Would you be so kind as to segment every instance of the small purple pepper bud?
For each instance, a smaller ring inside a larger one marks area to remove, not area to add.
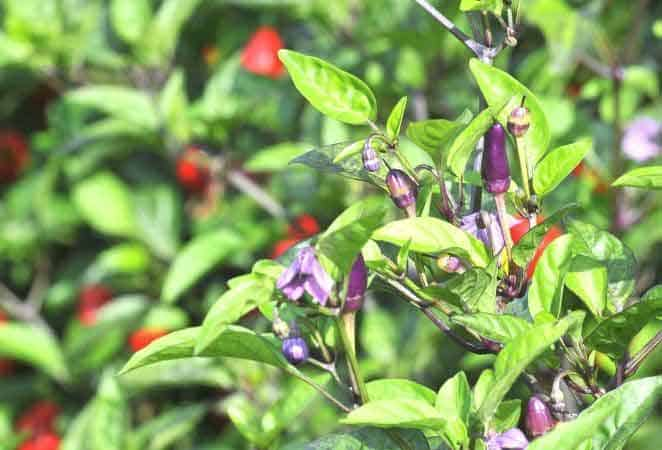
[[[410,215],[416,202],[417,192],[417,185],[406,173],[398,169],[390,169],[386,177],[386,183],[393,201],[398,208],[407,210]]]
[[[300,364],[308,359],[309,355],[309,349],[307,344],[303,338],[299,337],[290,337],[283,340],[282,345],[282,352],[285,357],[291,364],[296,365]]]
[[[493,194],[500,194],[508,191],[510,184],[510,174],[506,146],[506,136],[505,131],[501,125],[496,122],[488,131],[485,135],[481,173],[487,191]]]
[[[437,260],[437,266],[443,271],[449,273],[461,273],[465,272],[465,268],[461,261],[458,257],[452,255],[446,254],[442,254]]]
[[[372,136],[366,140],[362,153],[362,157],[363,165],[366,170],[370,172],[375,172],[379,170],[381,163],[381,161],[377,152],[372,145]]]
[[[368,272],[362,255],[359,255],[353,264],[350,272],[344,309],[345,312],[354,312],[362,308],[365,293],[367,286],[367,282]]]
[[[537,396],[530,397],[527,407],[526,418],[526,428],[530,437],[532,438],[536,438],[543,435],[549,431],[555,426],[555,422],[547,405]]]
[[[520,138],[524,136],[527,132],[530,126],[530,114],[529,109],[523,106],[519,106],[510,113],[507,124],[508,129],[513,136]]]
[[[272,325],[272,329],[275,335],[280,339],[284,339],[290,336],[291,330],[287,322],[283,320],[279,317],[274,317]]]

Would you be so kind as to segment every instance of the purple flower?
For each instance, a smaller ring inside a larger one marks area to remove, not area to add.
[[[309,349],[304,339],[300,337],[291,337],[283,340],[282,345],[282,352],[286,359],[293,365],[297,365],[307,360],[309,356]]]
[[[489,249],[490,247],[495,255],[499,253],[504,248],[504,237],[498,222],[496,215],[492,213],[486,214],[489,224],[485,224],[480,212],[477,212],[466,215],[460,219],[460,228],[470,234],[482,241]]]
[[[486,439],[487,449],[490,450],[503,450],[507,449],[512,450],[523,450],[527,448],[529,442],[523,432],[517,428],[512,428],[503,433],[490,436]]]
[[[625,155],[632,160],[639,162],[645,161],[655,157],[662,153],[662,144],[660,139],[662,138],[662,122],[657,121],[649,117],[641,117],[632,121],[625,130],[622,141],[622,148]]]
[[[349,275],[346,299],[344,306],[344,311],[349,312],[358,311],[362,306],[365,293],[367,286],[367,280],[368,274],[363,257],[359,254],[358,258],[354,262]]]
[[[487,132],[484,137],[484,146],[481,172],[485,187],[487,191],[493,194],[499,194],[508,191],[510,184],[510,174],[506,146],[506,136],[505,131],[499,123],[495,123]]]
[[[304,247],[297,255],[295,259],[289,267],[282,273],[277,282],[277,288],[281,290],[285,296],[291,300],[297,300],[306,292],[313,296],[316,302],[325,306],[333,285],[333,281],[320,264],[315,255],[313,248],[309,247]]]
[[[530,437],[535,438],[543,435],[553,428],[555,424],[555,422],[547,405],[537,396],[530,397],[527,407],[526,418],[526,428]]]

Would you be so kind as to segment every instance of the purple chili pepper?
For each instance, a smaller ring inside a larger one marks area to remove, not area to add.
[[[555,426],[555,422],[547,405],[537,396],[530,397],[527,407],[526,418],[526,428],[530,437],[535,438],[543,435],[553,428]]]
[[[368,272],[362,255],[359,255],[355,261],[350,271],[346,298],[344,306],[344,312],[352,312],[357,311],[362,308],[365,293],[367,286],[367,282]]]
[[[485,187],[487,191],[493,194],[500,194],[508,191],[510,184],[510,175],[506,145],[506,132],[499,123],[495,123],[484,136],[484,146],[481,172]]]

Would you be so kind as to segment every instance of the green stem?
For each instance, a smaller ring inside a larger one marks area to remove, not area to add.
[[[351,412],[351,409],[342,403],[327,391],[320,385],[313,380],[302,373],[298,370],[293,367],[288,366],[284,369],[287,373],[299,379],[307,384],[316,390],[340,409],[344,412],[347,413]]]
[[[359,365],[356,356],[354,339],[354,319],[353,314],[346,314],[335,320],[339,332],[341,341],[346,353],[347,362],[350,374],[350,378],[354,391],[359,397],[362,404],[368,402],[368,393],[363,379],[361,375]]]
[[[521,171],[522,181],[524,189],[526,199],[527,203],[531,196],[530,187],[530,173],[528,165],[528,159],[526,153],[526,148],[524,139],[520,138],[516,138],[516,144],[520,167]]]
[[[494,195],[495,202],[498,220],[504,237],[507,259],[508,257],[509,266],[512,259],[512,249],[514,245],[510,233],[509,225],[508,220],[506,213],[506,208],[505,193],[502,193]]]

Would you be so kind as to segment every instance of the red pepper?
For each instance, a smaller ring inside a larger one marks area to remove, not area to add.
[[[545,249],[552,241],[563,234],[562,230],[558,226],[554,225],[548,231],[543,238],[527,268],[527,279],[531,279],[535,270],[537,263]],[[510,228],[510,232],[514,243],[517,243],[529,230],[529,223],[528,219],[521,217],[515,217]],[[541,215],[537,215],[537,224],[541,223],[545,218]]]
[[[14,370],[15,366],[14,361],[8,359],[4,359],[0,358],[0,377],[12,374]],[[0,325],[8,322],[8,318],[4,312],[0,310]]]
[[[0,130],[0,183],[10,183],[16,180],[27,166],[30,159],[30,153],[28,145],[25,138],[20,132],[13,130]]]
[[[288,250],[299,242],[315,235],[320,232],[320,228],[319,224],[315,218],[308,214],[302,214],[294,219],[294,221],[288,226],[287,233],[287,237],[278,241],[274,246],[271,252],[271,258],[274,259],[278,258]]]
[[[200,194],[206,190],[210,181],[210,172],[207,163],[204,151],[194,146],[190,146],[186,150],[178,159],[176,165],[176,176],[181,186],[191,193]]]
[[[249,40],[244,49],[241,56],[241,65],[248,71],[255,74],[276,79],[283,75],[284,71],[284,67],[278,56],[278,51],[284,47],[284,43],[277,30],[271,27],[265,26],[258,29]]]
[[[43,400],[34,404],[19,417],[16,423],[17,430],[28,434],[30,438],[46,433],[53,432],[56,419],[60,412],[59,406],[53,402],[48,400]]]
[[[24,442],[17,450],[59,450],[61,442],[61,440],[59,436],[53,432],[49,432],[47,433],[41,434]]]
[[[81,323],[86,326],[92,326],[96,321],[96,315],[98,310],[112,299],[113,295],[112,290],[101,284],[91,284],[83,287],[79,295],[77,316]]]
[[[160,328],[142,328],[132,333],[129,337],[129,345],[131,349],[134,353],[148,346],[152,342],[159,338],[164,336],[168,334],[167,330]]]

